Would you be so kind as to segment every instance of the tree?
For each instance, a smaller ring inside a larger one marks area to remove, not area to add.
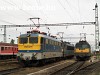
[[[13,44],[14,44],[15,40],[13,39],[12,38],[10,43]]]

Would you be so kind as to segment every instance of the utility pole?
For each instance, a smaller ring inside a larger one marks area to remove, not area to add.
[[[95,9],[92,10],[95,10],[95,49],[98,50],[99,50],[99,30],[98,17],[98,6],[96,2]]]
[[[7,39],[6,34],[6,25],[4,25],[4,35],[3,33],[4,37],[4,43],[8,42],[5,40]]]

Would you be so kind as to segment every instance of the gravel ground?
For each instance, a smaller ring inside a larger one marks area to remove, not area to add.
[[[40,70],[44,69],[48,67],[53,66],[57,64],[59,64],[65,62],[65,60],[58,62],[45,65],[46,66],[36,67],[30,67],[24,68],[24,70],[16,72],[17,73],[8,74],[11,75],[25,75],[31,73],[33,73]],[[4,70],[14,68],[19,66],[19,64],[9,64],[8,62],[8,64],[1,66],[0,65],[0,70]],[[96,71],[88,75],[100,75],[100,71],[99,73],[100,70],[100,66]],[[71,63],[75,62],[74,59],[72,60],[66,60],[66,62],[70,63],[73,62]],[[91,60],[87,61],[88,62],[84,65],[88,64],[87,65],[91,63],[93,63],[89,61]],[[94,61],[96,61],[98,61],[93,59],[95,58],[92,58],[94,63]]]
[[[100,66],[97,70],[90,74],[87,75],[100,75]]]
[[[0,66],[0,71],[10,69],[15,68],[19,66],[19,64],[12,64],[8,63],[10,64],[6,64],[2,66]]]
[[[33,67],[25,68],[25,70],[14,73],[8,75],[26,75],[30,73],[34,73],[35,72],[49,67],[52,66],[53,66],[64,62],[66,61],[60,61],[61,62],[52,63],[44,66],[38,67]],[[66,62],[71,63],[72,61],[72,63],[76,61],[72,60],[65,60],[67,61]]]
[[[100,66],[98,66],[96,70],[86,75],[100,75]]]
[[[97,67],[96,65],[96,69],[93,71],[91,71],[92,68],[89,69],[88,74],[86,71],[84,74],[84,69],[82,74],[79,74],[81,73],[77,74],[77,73],[73,75],[99,75],[100,75],[100,67],[99,63]],[[93,57],[83,65],[83,67],[87,65],[92,63],[97,62],[99,61],[100,63],[100,60],[98,59],[96,59]],[[92,61],[91,62],[91,60],[92,60]],[[94,66],[94,68],[95,68],[95,67]]]

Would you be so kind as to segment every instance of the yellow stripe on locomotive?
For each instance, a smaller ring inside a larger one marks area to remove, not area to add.
[[[41,48],[41,42],[40,44],[41,37],[39,36],[35,37],[20,37],[18,39],[18,50],[40,50]],[[27,42],[21,43],[21,38],[23,39],[27,39]],[[36,40],[35,44],[34,42],[33,44],[31,39],[30,41],[31,38],[36,38],[35,42]]]
[[[90,49],[89,48],[83,49],[82,50],[78,48],[76,48],[74,52],[75,53],[89,53],[90,51]]]

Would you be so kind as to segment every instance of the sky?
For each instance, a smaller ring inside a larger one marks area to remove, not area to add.
[[[40,23],[43,24],[48,24],[65,23],[72,23],[89,22],[94,22],[95,20],[95,11],[93,9],[95,8],[95,4],[98,3],[99,10],[98,11],[98,15],[100,16],[100,0],[0,0],[0,25],[15,25],[22,24],[24,25],[28,24],[32,24],[32,21],[29,20],[29,18],[39,17],[40,19]],[[76,25],[72,25],[70,26],[53,26],[48,28],[50,29],[49,31],[52,35],[56,35],[59,32],[64,32],[63,37],[80,37],[80,33],[84,33],[88,34],[86,36],[87,41],[94,47],[95,36],[95,27],[94,25],[87,25],[89,26],[83,25],[85,26],[81,25],[77,26]],[[13,27],[15,28],[7,28],[7,42],[10,42],[11,39],[14,39],[15,41],[16,44],[17,42],[17,37],[21,34],[19,33],[23,34],[30,30],[35,29],[37,28],[35,27],[19,28]],[[64,39],[64,41],[66,41],[74,43],[78,42],[80,39],[81,38],[74,39],[76,38],[71,38],[67,39]],[[3,34],[2,36],[4,29],[2,28],[0,28],[0,41],[3,41]],[[48,32],[47,26],[45,27],[40,27],[39,30],[41,31]],[[33,20],[36,24],[38,23],[37,20]],[[62,35],[60,34],[59,34],[60,36]],[[99,19],[100,22],[100,17]],[[94,34],[94,35],[90,35],[93,34]]]

